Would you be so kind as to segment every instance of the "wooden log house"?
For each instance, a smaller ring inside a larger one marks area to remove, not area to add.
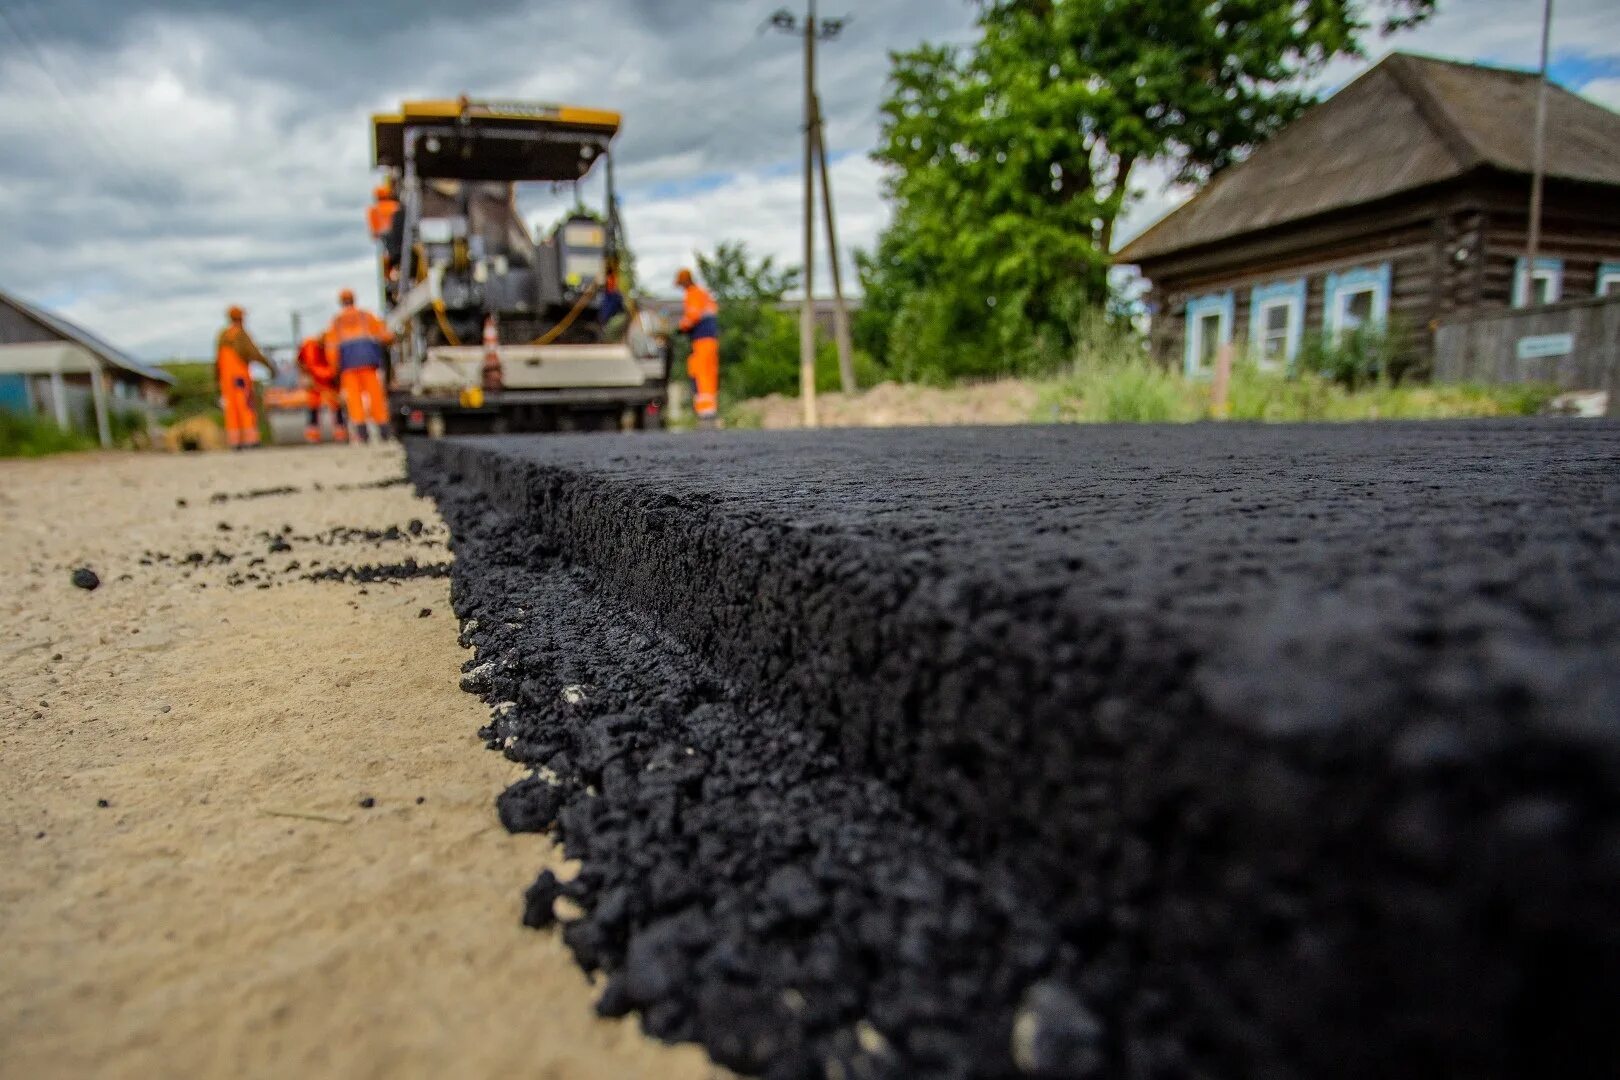
[[[1545,147],[1546,174],[1542,239],[1534,268],[1525,261],[1538,77],[1531,73],[1394,53],[1313,108],[1120,250],[1115,263],[1137,266],[1148,281],[1153,356],[1195,377],[1208,376],[1220,347],[1229,342],[1264,368],[1286,370],[1310,334],[1333,339],[1368,323],[1398,330],[1407,361],[1422,371],[1432,354],[1434,325],[1455,313],[1620,293],[1620,115],[1554,85],[1549,87]]]

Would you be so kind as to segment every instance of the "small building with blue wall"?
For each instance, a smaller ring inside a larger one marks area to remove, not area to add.
[[[141,413],[150,427],[167,406],[169,390],[175,377],[159,368],[136,359],[66,319],[8,293],[0,292],[0,409],[52,419],[62,427],[100,433],[103,444],[110,442],[109,419],[113,413]]]

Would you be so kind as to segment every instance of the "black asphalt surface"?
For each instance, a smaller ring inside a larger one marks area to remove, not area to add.
[[[412,479],[439,498],[455,537],[454,599],[476,653],[464,684],[496,705],[490,744],[545,771],[502,797],[508,827],[555,830],[586,868],[576,883],[536,882],[526,917],[539,926],[562,891],[588,912],[563,932],[583,964],[609,972],[604,1012],[638,1010],[654,1035],[703,1041],[723,1064],[773,1076],[1472,1077],[1620,1075],[1620,610],[1620,425],[1593,421],[1410,425],[1087,427],[446,440],[410,446]]]

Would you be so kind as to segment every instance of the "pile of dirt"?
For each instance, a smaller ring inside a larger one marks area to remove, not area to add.
[[[164,449],[170,452],[203,451],[215,451],[228,449],[227,438],[219,422],[210,416],[196,416],[178,422],[165,429],[162,438]]]
[[[829,393],[817,395],[818,424],[825,427],[869,427],[999,425],[1027,423],[1036,418],[1039,392],[1027,381],[1009,379],[947,388],[886,382],[852,395]],[[802,410],[799,398],[775,394],[748,400],[737,407],[743,424],[772,430],[802,427]]]

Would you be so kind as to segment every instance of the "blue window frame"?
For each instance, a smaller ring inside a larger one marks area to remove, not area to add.
[[[1374,266],[1365,266],[1327,275],[1324,294],[1324,323],[1329,336],[1336,341],[1345,334],[1363,325],[1382,326],[1387,325],[1391,282],[1391,265],[1385,262]]]
[[[1595,295],[1600,296],[1620,296],[1620,261],[1606,261],[1599,264],[1597,272],[1595,286]]]
[[[1523,256],[1515,260],[1512,306],[1525,307],[1537,304],[1555,303],[1562,297],[1563,260],[1551,257],[1537,257],[1534,274],[1527,273],[1528,262]]]
[[[1184,369],[1189,378],[1207,377],[1213,372],[1215,357],[1220,347],[1232,340],[1234,304],[1233,292],[1228,291],[1200,296],[1189,300],[1186,304]]]
[[[1257,365],[1264,370],[1281,370],[1290,366],[1298,354],[1302,338],[1306,297],[1306,280],[1302,277],[1289,281],[1275,282],[1253,288],[1251,296],[1249,334],[1251,356]]]

